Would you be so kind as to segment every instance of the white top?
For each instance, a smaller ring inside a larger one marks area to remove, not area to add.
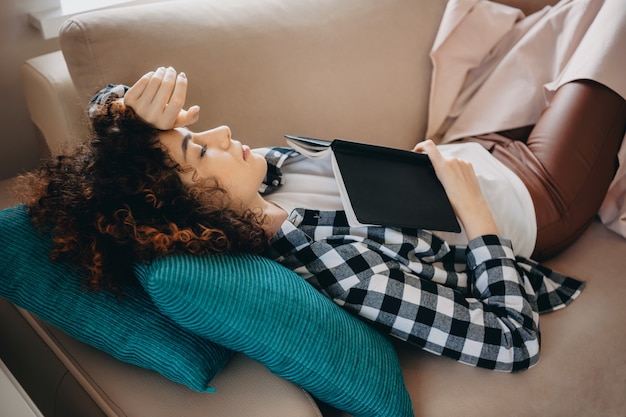
[[[502,236],[511,240],[516,254],[530,258],[535,245],[537,227],[534,208],[529,192],[518,177],[480,145],[476,143],[461,143],[463,144],[440,145],[439,149],[444,157],[454,157],[471,162],[486,200],[491,209]],[[267,200],[276,204],[289,213],[296,208],[327,210],[343,210],[338,188],[333,175],[330,157],[315,159],[303,159],[291,164],[287,164],[281,168],[284,184],[275,192],[265,196]],[[466,233],[434,232],[451,244],[467,245]]]
[[[519,177],[487,151],[484,147],[477,143],[464,143],[460,144],[439,145],[438,148],[444,157],[455,157],[470,162],[477,176],[483,194],[492,212],[501,236],[511,240],[516,254],[529,258],[535,247],[537,231],[536,215],[530,193]],[[459,233],[435,232],[450,243],[466,245],[467,241],[465,233]]]
[[[289,213],[296,208],[300,208],[335,211],[343,209],[338,187],[333,173],[330,154],[324,157],[315,159],[305,158],[293,163],[284,165],[281,169],[283,177],[283,185],[276,191],[263,197],[267,200],[279,206]]]

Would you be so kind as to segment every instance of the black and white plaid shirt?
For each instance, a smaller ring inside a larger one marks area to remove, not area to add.
[[[473,239],[466,247],[453,247],[429,231],[383,227],[349,227],[344,211],[322,211],[296,208],[274,237],[268,255],[297,273],[343,308],[383,328],[391,335],[439,355],[447,356],[467,364],[502,371],[514,371],[528,368],[537,363],[540,345],[539,314],[562,308],[578,296],[584,284],[521,257],[516,257],[509,241],[493,234]],[[275,191],[282,183],[280,167],[300,154],[288,148],[271,148],[264,151],[269,166],[267,180],[260,191],[267,193]]]

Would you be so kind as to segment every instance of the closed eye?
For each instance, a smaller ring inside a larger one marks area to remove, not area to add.
[[[206,154],[207,150],[207,146],[205,145],[204,144],[201,148],[200,153],[200,157],[202,157]]]

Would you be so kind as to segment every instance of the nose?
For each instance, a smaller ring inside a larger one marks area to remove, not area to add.
[[[194,141],[202,145],[209,146],[214,146],[219,147],[223,149],[227,149],[230,145],[231,141],[231,129],[227,126],[219,126],[219,127],[202,132],[197,134]]]

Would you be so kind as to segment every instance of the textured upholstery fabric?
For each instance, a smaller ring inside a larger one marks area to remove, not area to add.
[[[390,342],[371,327],[344,311],[293,272],[273,261],[253,255],[202,256],[173,255],[136,267],[138,277],[161,311],[189,331],[215,341],[231,349],[242,352],[264,364],[273,372],[301,386],[321,400],[356,416],[385,417],[413,416],[411,402],[405,387],[396,354]]]
[[[157,371],[167,377],[198,391],[210,390],[209,383],[228,361],[233,352],[183,329],[158,311],[140,285],[123,287],[123,296],[120,300],[111,292],[94,292],[85,290],[82,285],[82,275],[76,269],[64,264],[52,263],[49,259],[51,241],[49,237],[36,231],[31,225],[29,217],[21,205],[0,210],[0,296],[31,312],[76,338],[100,349],[123,361]]]

